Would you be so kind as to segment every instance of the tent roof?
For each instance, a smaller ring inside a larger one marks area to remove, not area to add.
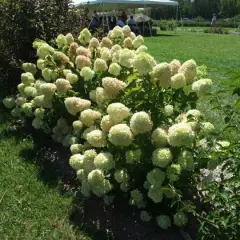
[[[79,6],[88,6],[88,8],[93,9],[110,10],[123,9],[137,8],[150,7],[169,6],[178,6],[178,2],[167,0],[73,0],[74,5],[78,7]]]

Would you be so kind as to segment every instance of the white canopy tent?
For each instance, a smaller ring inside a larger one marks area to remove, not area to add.
[[[81,6],[86,6],[90,9],[99,9],[99,5],[103,5],[102,7],[105,11],[118,10],[130,9],[130,8],[134,9],[139,8],[147,8],[147,7],[151,8],[163,6],[176,6],[176,8],[179,4],[175,1],[165,0],[73,0],[73,2],[76,7]]]
[[[90,10],[96,10],[99,12],[103,12],[107,11],[108,12],[112,12],[112,13],[117,10],[117,11],[131,9],[144,8],[142,9],[151,8],[156,8],[166,6],[171,6],[176,7],[177,11],[177,16],[178,14],[179,3],[175,1],[167,0],[73,0],[73,3],[75,7],[86,7]],[[143,26],[143,36],[144,34],[144,24]],[[152,32],[150,28],[150,32],[150,33],[152,37]],[[149,26],[150,27],[150,22],[148,22]],[[109,25],[108,23],[108,27],[109,29]]]

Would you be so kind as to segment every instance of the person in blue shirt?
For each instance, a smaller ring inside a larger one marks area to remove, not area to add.
[[[133,17],[134,16],[130,16],[130,20],[128,21],[128,25],[131,26],[136,26],[136,23]]]
[[[125,24],[124,23],[121,18],[122,17],[119,17],[116,23],[117,26],[124,27]]]

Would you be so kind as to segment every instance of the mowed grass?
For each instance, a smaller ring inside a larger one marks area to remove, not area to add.
[[[21,136],[17,138],[18,132],[15,130],[8,130],[12,127],[10,122],[2,117],[4,114],[0,111],[0,239],[3,240],[36,240],[55,240],[89,239],[73,229],[69,221],[69,211],[72,199],[71,195],[62,195],[57,187],[51,187],[43,183],[39,176],[39,166],[35,163],[35,154],[25,154],[34,152],[34,145],[31,136]],[[240,68],[240,36],[224,35],[216,35],[200,33],[195,33],[177,32],[177,35],[169,36],[162,36],[150,38],[146,38],[146,44],[150,52],[157,60],[162,62],[166,61],[169,62],[174,59],[178,59],[182,62],[192,58],[196,60],[198,65],[204,64],[208,65],[209,75],[214,82],[215,86],[220,85],[227,79],[227,73],[237,68]],[[207,113],[208,106],[206,104],[205,109]],[[212,116],[211,111],[208,116]],[[220,117],[216,114],[215,118]]]
[[[176,31],[176,35],[173,31],[169,32],[160,31],[161,35],[157,37],[147,38],[145,39],[145,43],[148,48],[150,54],[151,54],[160,62],[170,62],[174,59],[178,59],[182,63],[187,60],[194,59],[198,65],[206,65],[208,69],[208,78],[212,79],[213,83],[213,91],[218,90],[231,83],[232,80],[230,76],[232,72],[236,71],[240,73],[240,35],[232,35],[210,34],[195,32]],[[208,100],[206,101],[199,101],[198,108],[204,113],[207,120],[215,124],[215,127],[221,131],[224,127],[224,113],[217,111],[213,112]],[[234,101],[234,97],[230,94],[225,96],[224,97],[226,101],[230,103]]]
[[[173,59],[177,59],[183,62],[189,59],[194,59],[197,63],[199,65],[205,64],[208,68],[209,76],[215,83],[219,83],[219,80],[226,79],[226,74],[240,67],[240,36],[236,35],[227,35],[213,34],[199,33],[195,32],[193,33],[189,32],[177,31],[176,35],[172,32],[165,32],[161,31],[162,35],[157,37],[146,38],[145,42],[147,47],[149,51],[158,61],[163,62],[169,62],[173,60]]]
[[[31,136],[19,136],[17,130],[12,129],[11,123],[9,123],[1,117],[0,122],[0,240],[64,240],[86,239],[82,234],[75,231],[69,223],[69,212],[72,198],[68,195],[61,195],[56,187],[50,188],[38,179],[39,173],[39,168],[35,163],[33,151],[34,147]]]

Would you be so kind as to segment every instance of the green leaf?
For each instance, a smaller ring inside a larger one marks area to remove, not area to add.
[[[236,94],[239,96],[240,96],[240,87],[238,87],[234,89],[233,94],[233,95]]]

